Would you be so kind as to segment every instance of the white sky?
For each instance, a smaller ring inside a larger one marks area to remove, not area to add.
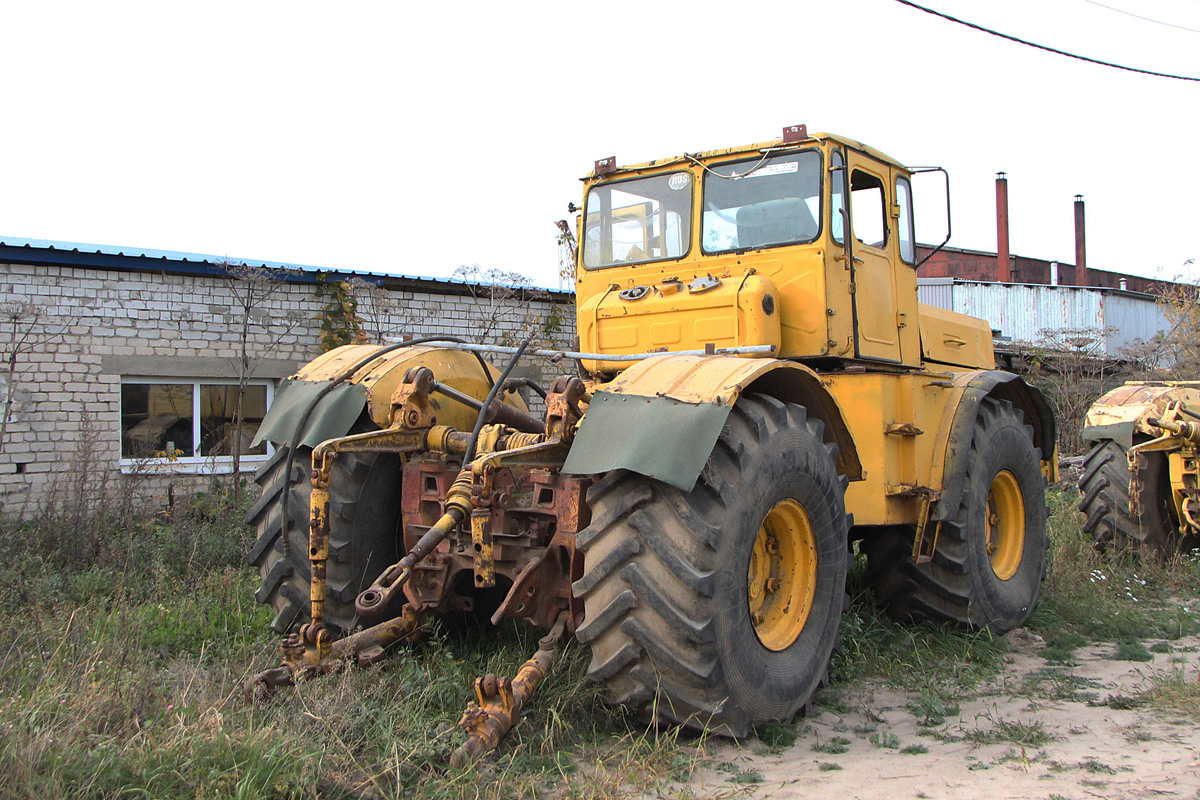
[[[1012,253],[1074,263],[1072,196],[1086,196],[1089,267],[1160,277],[1200,277],[1185,261],[1197,256],[1200,84],[1128,73],[1039,51],[948,22],[889,0],[714,2],[497,3],[51,2],[4,2],[0,198],[0,235],[204,253],[389,273],[447,276],[460,264],[519,271],[543,285],[556,286],[555,220],[565,217],[595,159],[615,154],[620,164],[777,138],[787,123],[858,138],[910,165],[944,165],[951,174],[955,247],[995,250],[995,172],[1008,172]],[[1200,77],[1200,0],[1097,0],[1194,31],[1144,21],[1085,0],[926,0],[923,4],[981,25],[1066,51],[1144,69]],[[918,238],[935,239],[941,220],[936,204],[918,208]]]

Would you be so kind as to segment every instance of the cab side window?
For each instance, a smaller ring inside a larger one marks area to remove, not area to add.
[[[911,187],[908,178],[897,178],[895,190],[895,199],[899,210],[898,223],[899,250],[901,259],[908,264],[915,264],[915,242]]]
[[[878,177],[857,169],[852,172],[851,183],[851,214],[854,236],[860,242],[873,248],[884,248],[887,242],[887,226],[884,185]]]

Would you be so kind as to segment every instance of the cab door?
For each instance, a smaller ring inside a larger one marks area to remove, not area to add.
[[[885,167],[851,150],[847,150],[850,191],[850,204],[853,302],[856,320],[855,351],[859,358],[893,362],[901,362],[900,335],[895,271],[890,254],[893,249],[890,230],[889,172]]]

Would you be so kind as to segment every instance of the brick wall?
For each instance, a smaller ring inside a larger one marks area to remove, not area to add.
[[[937,278],[948,277],[971,281],[992,282],[998,281],[998,256],[993,253],[946,248],[932,255],[918,270],[919,278]],[[1180,285],[1169,281],[1087,268],[1087,285],[1094,288],[1121,288],[1121,280],[1125,281],[1125,290],[1154,294],[1160,293],[1164,287]],[[1051,284],[1051,261],[1012,255],[1010,267],[1012,283],[1043,284]],[[1074,264],[1058,262],[1058,284],[1065,286],[1080,285]],[[924,259],[931,248],[918,245],[918,260]]]
[[[33,514],[68,483],[79,480],[85,464],[89,481],[133,495],[149,510],[163,503],[169,487],[187,492],[212,478],[179,474],[146,474],[154,470],[121,467],[121,378],[236,379],[242,314],[235,293],[246,288],[220,275],[0,263],[0,309],[27,302],[39,317],[32,326],[28,317],[15,323],[16,336],[29,335],[10,382],[6,365],[0,364],[0,420],[9,394],[12,402],[0,454],[0,512],[9,517]],[[391,288],[358,287],[360,313],[371,338],[383,335],[446,333],[477,341],[486,330],[491,340],[517,340],[524,328],[538,329],[547,343],[567,348],[574,337],[574,311],[566,296],[516,297],[493,303],[482,289],[478,298],[461,284],[388,278]],[[318,298],[312,282],[280,282],[252,315],[248,349],[254,361],[253,377],[276,382],[320,353],[320,310],[325,301]],[[0,355],[11,351],[15,324],[8,318],[0,320]]]

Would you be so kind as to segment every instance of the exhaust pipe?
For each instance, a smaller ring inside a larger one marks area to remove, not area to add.
[[[1076,285],[1085,287],[1089,285],[1086,263],[1085,220],[1085,215],[1083,195],[1076,195],[1074,205],[1075,239],[1076,263]]]
[[[996,182],[996,205],[998,265],[997,280],[1003,283],[1012,282],[1011,262],[1009,245],[1008,192],[1006,173],[998,171]]]

